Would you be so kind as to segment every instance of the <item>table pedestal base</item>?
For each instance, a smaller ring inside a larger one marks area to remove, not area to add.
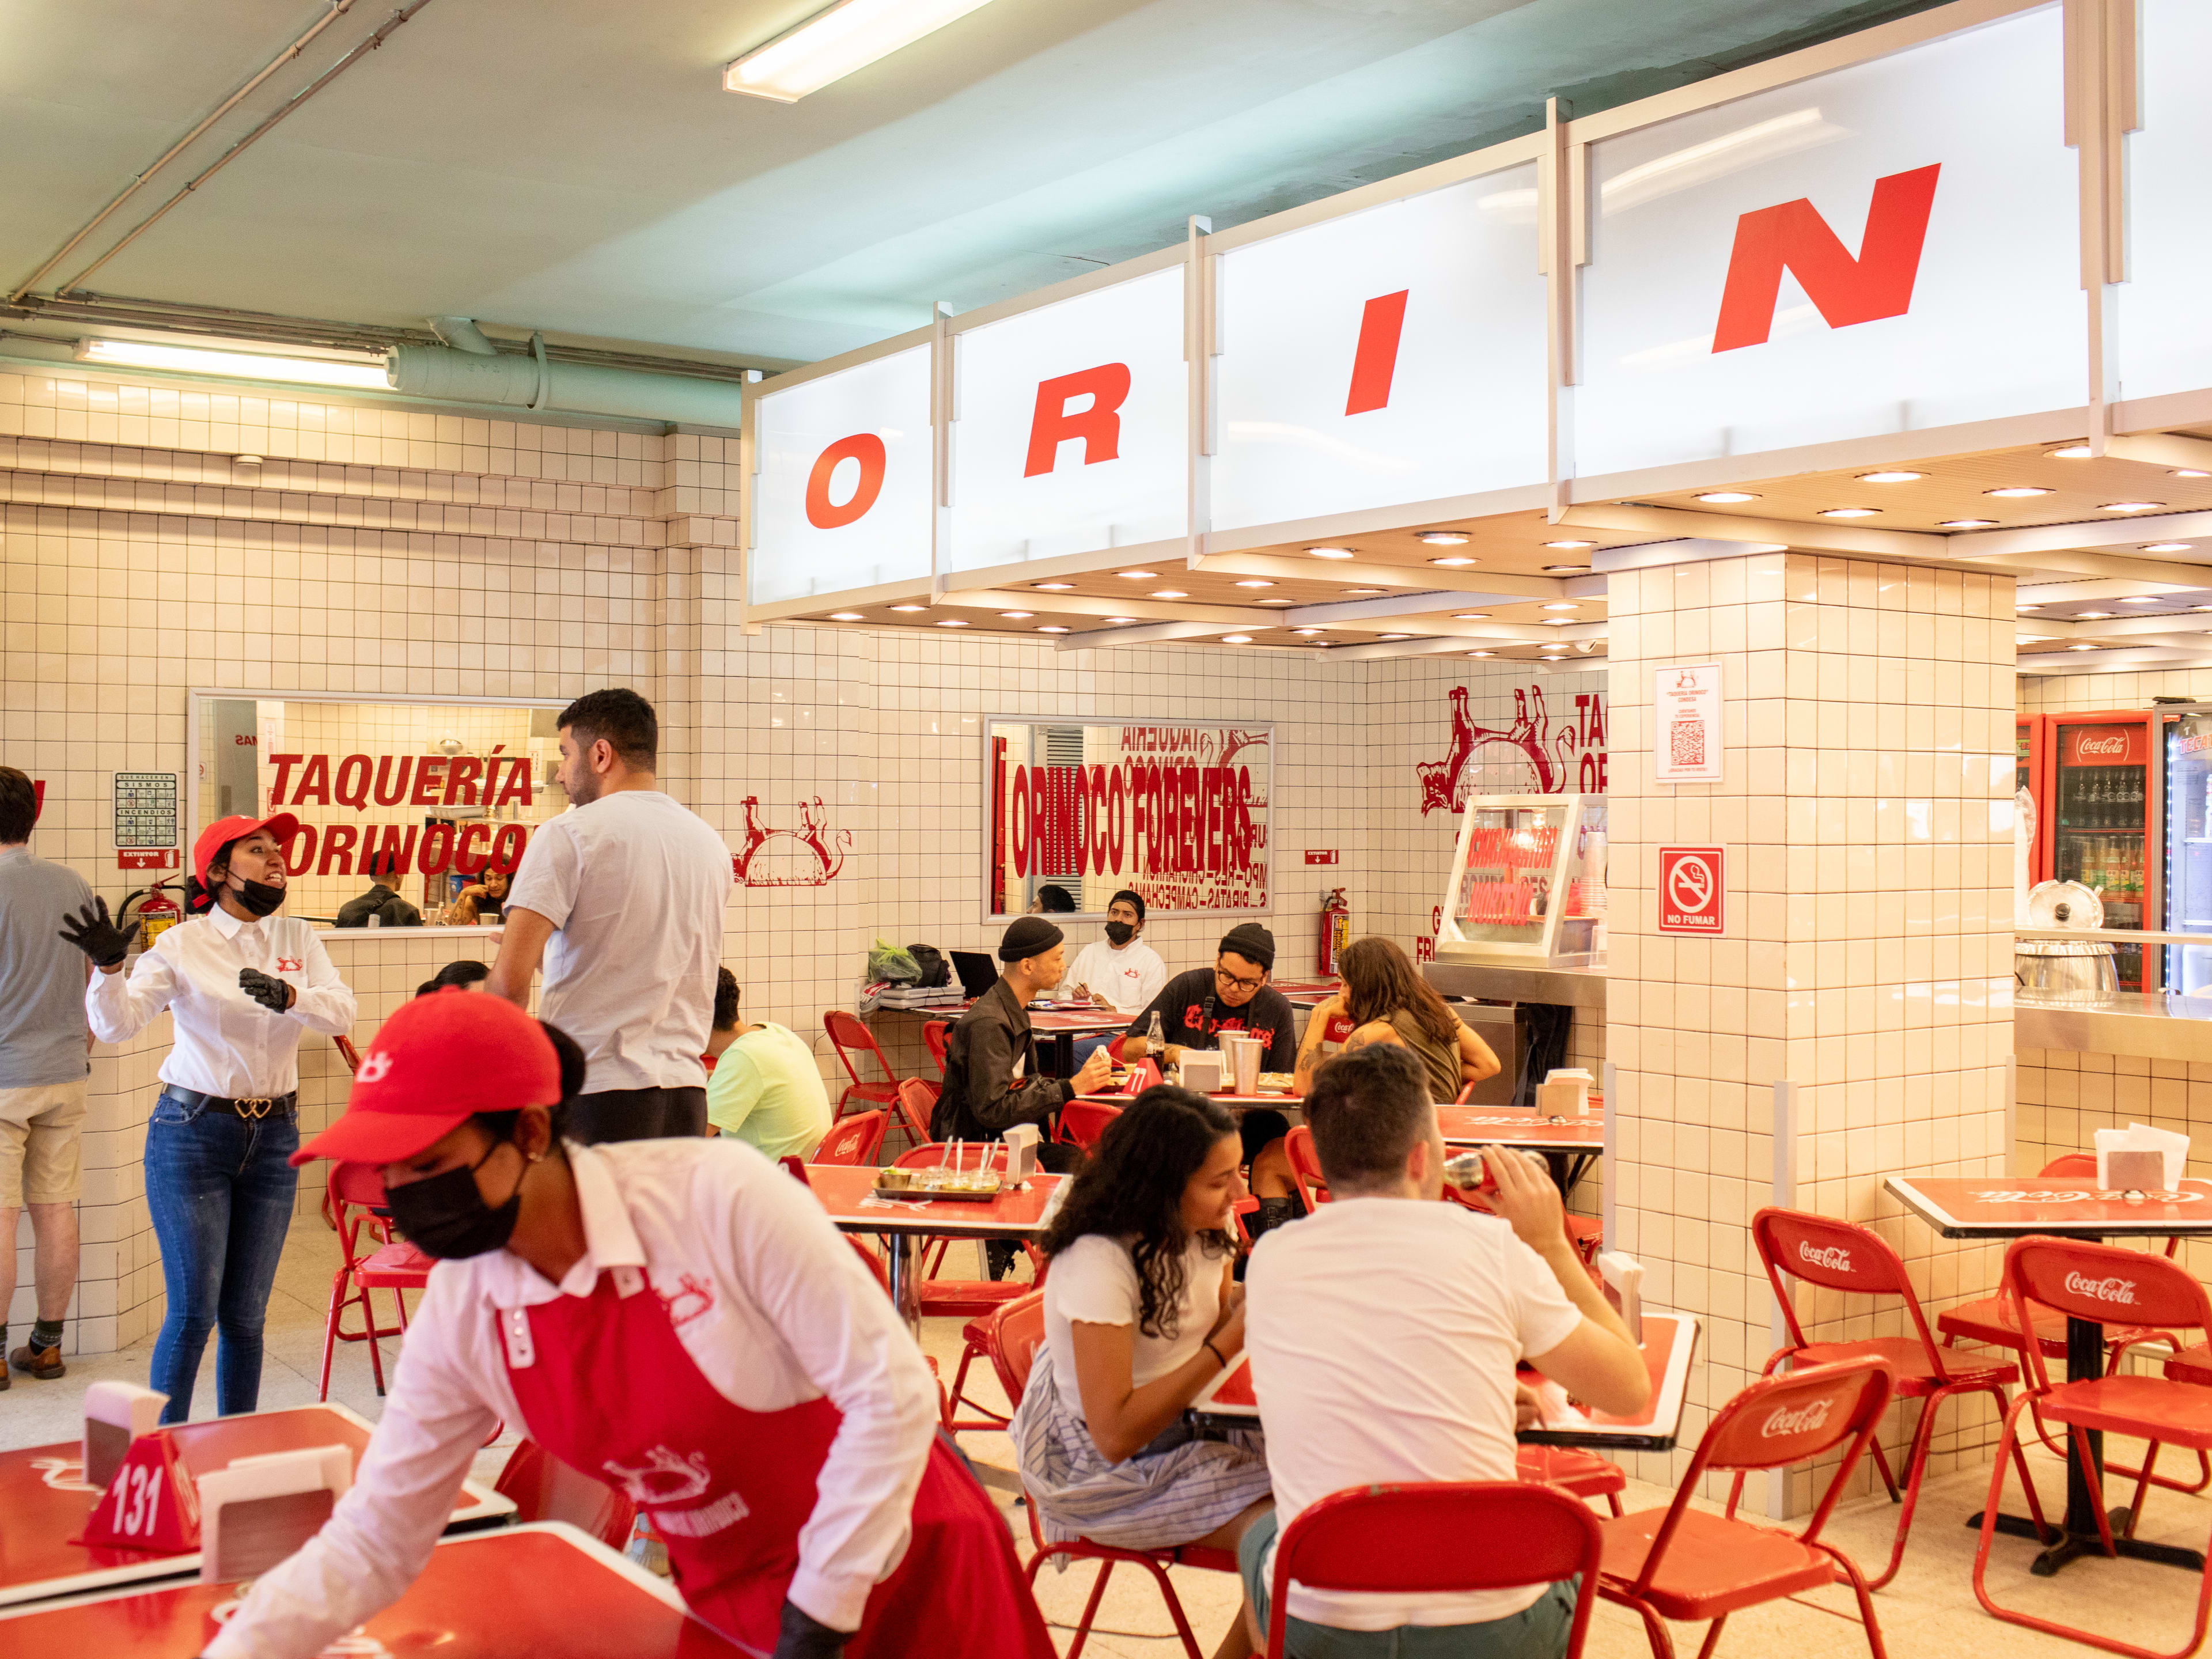
[[[2132,1516],[2129,1508],[2111,1510],[2107,1517],[2117,1555],[2201,1573],[2205,1566],[2202,1553],[2183,1547],[2130,1539],[2122,1535]],[[2050,1577],[2076,1559],[2105,1556],[2104,1543],[2093,1527],[2085,1533],[2061,1528],[2057,1541],[2046,1544],[2029,1569],[2033,1577]],[[2000,1512],[1993,1528],[1996,1534],[2043,1541],[2032,1519]],[[1978,1513],[1967,1520],[1968,1528],[1979,1531],[1984,1519]]]

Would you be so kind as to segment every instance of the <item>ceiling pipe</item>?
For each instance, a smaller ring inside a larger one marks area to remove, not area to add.
[[[387,358],[387,384],[408,397],[543,410],[552,410],[736,428],[741,424],[742,384],[680,374],[655,374],[509,353],[483,354],[470,347],[398,345]],[[466,319],[434,319],[441,337],[447,337],[444,325]]]
[[[472,319],[456,316],[434,316],[427,319],[432,330],[446,346],[470,354],[484,356],[497,356],[497,349]]]

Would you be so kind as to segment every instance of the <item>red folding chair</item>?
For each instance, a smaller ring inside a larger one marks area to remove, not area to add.
[[[386,1392],[379,1345],[382,1338],[404,1335],[408,1318],[403,1292],[426,1288],[433,1261],[410,1243],[392,1242],[389,1221],[374,1212],[385,1204],[384,1182],[375,1165],[334,1161],[327,1176],[326,1203],[335,1217],[343,1263],[334,1275],[327,1315],[318,1399],[326,1401],[337,1342],[368,1342],[377,1395]],[[374,1312],[373,1291],[391,1289],[398,1308],[397,1325],[379,1327]],[[364,1329],[351,1333],[342,1328],[345,1309],[358,1305]]]
[[[1742,1608],[1804,1593],[1846,1577],[1852,1587],[1874,1659],[1887,1659],[1869,1585],[1849,1555],[1819,1537],[1861,1455],[1870,1445],[1891,1398],[1892,1375],[1886,1358],[1867,1353],[1753,1382],[1718,1411],[1697,1449],[1671,1505],[1601,1521],[1605,1554],[1597,1584],[1603,1598],[1635,1609],[1642,1617],[1655,1659],[1671,1659],[1674,1648],[1662,1620],[1711,1622],[1699,1659],[1710,1659],[1729,1616]],[[1808,1522],[1796,1534],[1750,1523],[1735,1516],[1743,1471],[1785,1468],[1814,1459],[1840,1444],[1845,1449]],[[1720,1516],[1690,1506],[1708,1470],[1737,1472],[1726,1510]]]
[[[836,1115],[842,1118],[857,1100],[864,1109],[878,1107],[889,1109],[896,1108],[899,1080],[868,1025],[856,1016],[842,1009],[825,1011],[824,1028],[851,1081],[840,1097]],[[883,1082],[865,1081],[854,1060],[854,1056],[872,1057],[885,1075]]]
[[[1464,1085],[1460,1092],[1455,1097],[1454,1104],[1463,1105],[1472,1103],[1474,1095],[1477,1084],[1472,1081]]]
[[[918,1242],[916,1255],[922,1271],[916,1287],[921,1317],[954,1317],[970,1322],[963,1327],[963,1352],[950,1392],[951,1413],[966,1407],[975,1414],[965,1419],[948,1414],[945,1425],[953,1430],[1000,1431],[1006,1426],[1010,1417],[965,1395],[965,1384],[973,1362],[987,1357],[981,1321],[1015,1300],[1033,1291],[1044,1275],[1045,1261],[1025,1240],[1023,1245],[1032,1264],[1032,1281],[950,1279],[939,1276],[951,1240],[933,1238]],[[892,1167],[905,1169],[937,1166],[946,1161],[951,1150],[945,1143],[922,1146],[900,1156]],[[1005,1169],[1006,1149],[1003,1143],[977,1143],[965,1149],[963,1161],[970,1166]]]
[[[920,1079],[906,1079],[898,1085],[896,1099],[898,1127],[909,1136],[913,1145],[917,1146],[932,1142],[933,1113],[941,1093],[941,1085]]]
[[[924,1042],[937,1067],[941,1079],[945,1073],[949,1032],[951,1028],[951,1022],[938,1020],[923,1022],[921,1032]]]
[[[495,1490],[516,1504],[515,1524],[560,1521],[576,1527],[616,1551],[627,1545],[636,1516],[635,1504],[624,1494],[599,1480],[562,1462],[526,1437],[517,1443],[495,1482]]]
[[[1316,1213],[1318,1206],[1331,1200],[1315,1148],[1310,1127],[1304,1123],[1293,1127],[1285,1139],[1285,1150],[1306,1215]]]
[[[1620,1496],[1626,1490],[1626,1476],[1620,1468],[1592,1452],[1573,1447],[1522,1444],[1516,1447],[1516,1474],[1519,1480],[1555,1486],[1582,1498],[1604,1498],[1613,1517],[1623,1514]]]
[[[816,1150],[811,1163],[859,1166],[873,1164],[878,1156],[889,1121],[888,1115],[880,1109],[846,1117],[836,1122]]]
[[[1079,1099],[1071,1099],[1060,1109],[1057,1140],[1075,1146],[1087,1154],[1094,1147],[1108,1125],[1123,1111],[1122,1107]]]
[[[1888,1564],[1870,1588],[1880,1589],[1895,1577],[1913,1520],[1940,1405],[1955,1394],[1989,1393],[2002,1413],[2010,1402],[2004,1386],[2019,1379],[2017,1367],[2008,1364],[1966,1364],[1956,1352],[1936,1346],[1901,1260],[1887,1243],[1865,1227],[1809,1213],[1769,1207],[1759,1211],[1753,1219],[1753,1237],[1784,1318],[1790,1344],[1771,1355],[1760,1376],[1770,1376],[1786,1361],[1793,1369],[1864,1357],[1878,1358],[1890,1365],[1893,1397],[1925,1401],[1911,1443],[1900,1515]],[[1902,1298],[1915,1334],[1808,1344],[1781,1277],[1784,1273],[1824,1288]],[[1878,1443],[1871,1454],[1893,1503],[1899,1500],[1899,1488]]]
[[[1281,1533],[1275,1553],[1269,1599],[1268,1655],[1285,1655],[1291,1582],[1308,1590],[1408,1594],[1510,1589],[1580,1577],[1584,1586],[1595,1581],[1603,1551],[1599,1520],[1571,1496],[1540,1485],[1506,1482],[1374,1484],[1331,1493],[1301,1511]],[[1593,1596],[1579,1595],[1562,1659],[1578,1659],[1586,1638]]]
[[[803,1186],[811,1191],[811,1183],[806,1171],[806,1161],[796,1155],[787,1154],[780,1158],[777,1161],[783,1169]]]
[[[2019,1414],[2032,1405],[2040,1418],[2068,1428],[2088,1483],[2097,1528],[2106,1555],[2117,1555],[2101,1473],[2087,1436],[2098,1431],[2136,1437],[2150,1442],[2122,1537],[2132,1538],[2160,1446],[2170,1443],[2202,1452],[2212,1451],[2212,1388],[2172,1376],[2107,1376],[2087,1381],[2051,1382],[2040,1343],[2025,1345],[2027,1383],[2004,1419],[1972,1575],[1974,1592],[1985,1610],[2001,1620],[2140,1659],[2184,1659],[2203,1642],[2212,1607],[2212,1564],[2201,1574],[2193,1634],[2171,1655],[2001,1607],[1989,1595],[1984,1573],[2003,1490],[2007,1452],[2020,1460]],[[2029,1304],[2041,1304],[2063,1316],[2098,1322],[2118,1308],[2148,1324],[2212,1333],[2212,1300],[2183,1267],[2163,1257],[2110,1245],[2043,1237],[2016,1239],[2007,1251],[2002,1286],[2024,1329],[2033,1314]],[[2039,1534],[2051,1538],[2023,1462],[2021,1473]]]
[[[1598,1219],[1562,1211],[1563,1231],[1586,1267],[1593,1268],[1596,1256],[1603,1248],[1602,1223]],[[1456,1203],[1479,1213],[1494,1215],[1498,1212],[1480,1193],[1446,1183],[1441,1194],[1445,1201]]]
[[[1171,1565],[1187,1565],[1232,1573],[1239,1571],[1234,1552],[1192,1545],[1147,1551],[1121,1548],[1081,1538],[1049,1543],[1042,1538],[1034,1501],[1024,1504],[1035,1549],[1025,1574],[1032,1590],[1044,1563],[1054,1558],[1100,1561],[1102,1568],[1077,1626],[1066,1659],[1079,1659],[1114,1567],[1126,1562],[1149,1571],[1159,1588],[1188,1659],[1204,1659],[1166,1569]],[[980,1326],[983,1346],[1009,1402],[1018,1407],[1044,1336],[1042,1293],[1034,1291],[997,1310]]]

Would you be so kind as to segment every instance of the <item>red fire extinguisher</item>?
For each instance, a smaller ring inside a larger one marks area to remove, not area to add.
[[[1349,908],[1342,888],[1329,890],[1321,911],[1317,970],[1333,975],[1338,973],[1340,954],[1349,940]]]
[[[183,920],[183,913],[179,906],[162,891],[164,881],[157,880],[137,911],[142,926],[141,942],[143,948],[149,948],[161,933]]]

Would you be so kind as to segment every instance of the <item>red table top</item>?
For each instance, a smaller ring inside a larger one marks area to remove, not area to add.
[[[88,1547],[67,1540],[80,1534],[100,1494],[82,1482],[81,1443],[65,1442],[0,1453],[0,1605],[194,1571],[200,1566],[199,1553],[160,1554],[134,1550]],[[338,1443],[349,1446],[357,1468],[372,1426],[341,1405],[317,1405],[173,1425],[171,1431],[186,1466],[196,1478],[244,1456]],[[514,1512],[512,1501],[470,1483],[465,1486],[454,1510],[455,1525],[481,1524]]]
[[[459,1659],[600,1659],[617,1649],[628,1659],[738,1659],[743,1650],[685,1612],[675,1591],[572,1528],[547,1522],[441,1540],[420,1577],[399,1601],[367,1621],[363,1635],[330,1650],[395,1656],[447,1652]],[[237,1586],[191,1583],[136,1590],[115,1590],[0,1613],[9,1627],[3,1645],[15,1654],[64,1656],[130,1656],[131,1659],[194,1659],[237,1605]]]
[[[1571,1409],[1519,1433],[1518,1439],[1535,1443],[1662,1449],[1671,1447],[1678,1435],[1698,1322],[1691,1315],[1644,1312],[1643,1353],[1651,1381],[1652,1395],[1644,1412],[1634,1419],[1602,1413],[1585,1413]],[[1191,1410],[1206,1417],[1255,1419],[1260,1416],[1247,1356],[1240,1353],[1227,1370],[1194,1400]],[[1534,1387],[1543,1383],[1544,1379],[1531,1372],[1522,1379]]]
[[[1995,1176],[1980,1177],[1890,1176],[1885,1183],[1890,1191],[1947,1237],[2008,1237],[2035,1234],[2081,1234],[2106,1237],[2212,1234],[2212,1182],[2185,1178],[2179,1193],[2144,1196],[2130,1201],[2124,1194],[2100,1191],[2079,1177]]]
[[[1030,1019],[1033,1031],[1052,1034],[1067,1033],[1072,1034],[1126,1030],[1131,1018],[1112,1010],[1073,1006],[1047,1011],[1030,1010]]]
[[[1596,1115],[1571,1117],[1558,1121],[1532,1111],[1495,1107],[1440,1105],[1437,1109],[1444,1141],[1454,1146],[1490,1145],[1551,1151],[1601,1152],[1605,1135],[1602,1117]]]
[[[1302,1109],[1303,1101],[1286,1092],[1244,1095],[1224,1091],[1208,1094],[1206,1097],[1233,1111],[1269,1107],[1286,1111]],[[1125,1109],[1135,1098],[1132,1093],[1121,1091],[1097,1093],[1077,1097],[1085,1101]]]
[[[1062,1176],[1042,1173],[1031,1176],[1026,1190],[1003,1190],[991,1200],[907,1199],[887,1204],[866,1203],[880,1171],[876,1166],[806,1165],[808,1182],[837,1226],[843,1231],[872,1233],[908,1232],[936,1237],[1024,1237],[1042,1231],[1046,1206]]]

